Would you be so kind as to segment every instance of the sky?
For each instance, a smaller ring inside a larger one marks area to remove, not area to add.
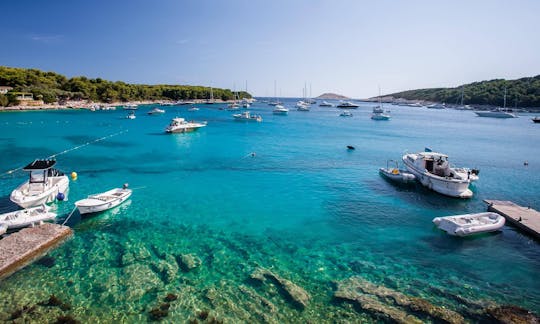
[[[2,1],[0,25],[0,65],[53,71],[70,77],[79,76],[144,84],[176,84],[199,85],[240,90],[247,90],[256,96],[274,96],[274,83],[279,97],[301,97],[305,83],[313,96],[331,92],[357,98],[377,97],[379,86],[383,94],[418,88],[451,87],[471,82],[501,78],[512,79],[540,74],[540,0],[459,0],[455,1],[411,0],[406,1],[390,0],[367,1],[357,0],[138,0],[18,0]]]

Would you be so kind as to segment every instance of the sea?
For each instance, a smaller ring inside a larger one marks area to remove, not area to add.
[[[0,282],[0,321],[45,322],[63,321],[140,323],[150,321],[204,323],[372,323],[384,321],[413,322],[488,322],[495,314],[529,311],[540,314],[540,243],[508,225],[498,232],[463,238],[446,235],[431,222],[434,217],[486,211],[485,199],[508,200],[540,211],[540,127],[525,113],[514,119],[480,118],[470,111],[385,105],[393,117],[386,122],[369,119],[374,103],[361,102],[351,117],[339,117],[340,109],[313,105],[310,112],[296,111],[293,98],[282,100],[290,110],[286,116],[272,114],[272,107],[260,100],[249,108],[249,112],[262,115],[263,122],[236,122],[224,104],[198,105],[199,111],[188,111],[189,106],[164,106],[165,114],[153,116],[146,113],[158,105],[139,105],[135,119],[126,119],[127,111],[119,107],[113,111],[64,110],[0,113],[0,213],[18,209],[9,199],[10,192],[28,178],[20,168],[37,158],[55,157],[59,170],[79,175],[70,184],[66,199],[52,205],[58,214],[57,222],[72,227],[74,236],[49,254]],[[475,195],[469,200],[443,196],[418,185],[398,186],[380,177],[378,168],[395,165],[405,153],[421,152],[426,148],[447,154],[452,165],[480,169],[479,180],[470,186]],[[126,184],[134,190],[129,202],[97,215],[82,216],[74,208],[74,201]],[[163,131],[173,117],[207,122],[207,126],[187,134],[167,134]]]

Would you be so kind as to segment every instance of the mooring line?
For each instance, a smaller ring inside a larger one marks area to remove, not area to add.
[[[47,157],[46,158],[46,159],[50,159],[69,152],[80,149],[84,147],[104,140],[121,134],[129,131],[127,129],[122,131],[102,137],[92,141],[77,146],[52,155]],[[25,167],[23,166],[16,168],[3,173],[0,176],[8,175],[13,173]]]
[[[68,216],[64,221],[62,224],[63,225],[65,225],[74,212],[77,208],[77,206],[75,206]]]

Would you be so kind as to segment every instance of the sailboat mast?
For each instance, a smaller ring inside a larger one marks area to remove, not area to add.
[[[504,103],[503,108],[506,108],[506,101],[507,89],[505,86],[504,95]]]

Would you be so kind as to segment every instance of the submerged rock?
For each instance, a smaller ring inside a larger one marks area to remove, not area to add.
[[[179,270],[179,266],[172,256],[167,256],[166,260],[159,260],[153,265],[157,273],[161,276],[163,280],[166,284],[170,283],[176,279]]]
[[[511,306],[503,305],[505,306],[500,306],[489,308],[486,311],[490,318],[498,323],[513,324],[539,324],[540,320],[535,314],[527,310],[517,306]]]
[[[465,323],[463,316],[456,312],[439,306],[434,305],[424,299],[408,296],[402,293],[386,287],[376,285],[360,277],[351,277],[337,283],[337,289],[334,295],[337,298],[343,299],[355,302],[364,309],[384,314],[397,321],[403,321],[407,319],[404,311],[398,309],[391,305],[381,303],[378,299],[390,301],[399,306],[405,307],[413,311],[426,314],[437,320],[455,324]]]
[[[122,261],[122,266],[127,266],[136,262],[140,262],[148,259],[152,256],[151,255],[149,251],[144,245],[138,244],[139,245],[127,247],[125,252],[122,256],[121,263]]]
[[[155,272],[152,271],[148,265],[137,264],[133,264],[124,268],[123,272],[125,277],[123,279],[126,284],[126,289],[125,293],[127,300],[137,299],[141,297],[149,291],[156,290],[161,288],[162,282]]]
[[[183,254],[179,256],[179,261],[180,265],[184,271],[188,272],[195,268],[199,267],[202,263],[201,259],[196,255],[194,254]]]
[[[286,279],[282,278],[269,270],[262,268],[256,268],[252,273],[250,277],[253,279],[259,280],[265,282],[266,278],[270,278],[282,288],[289,298],[293,300],[297,305],[303,308],[307,306],[310,299],[310,295],[301,287]]]
[[[49,268],[53,267],[54,266],[56,261],[54,257],[49,256],[45,256],[36,261],[36,264]]]

